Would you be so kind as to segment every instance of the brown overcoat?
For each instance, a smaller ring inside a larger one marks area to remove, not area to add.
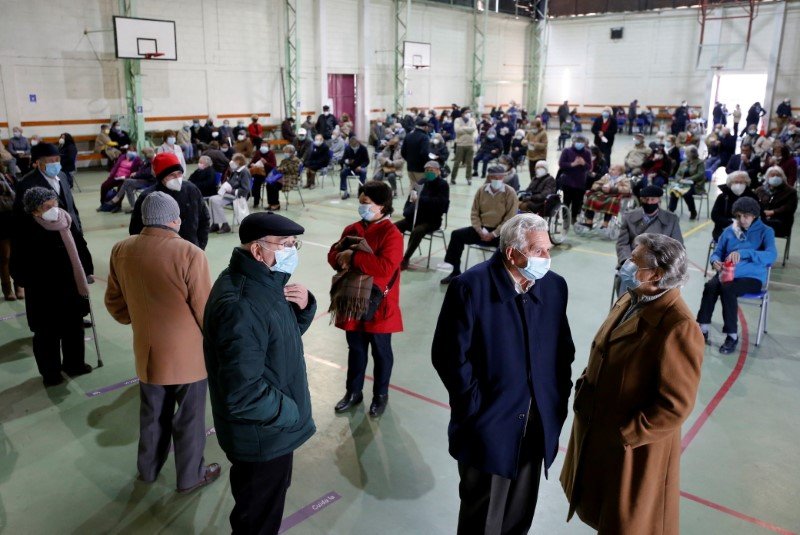
[[[561,482],[570,503],[568,521],[576,511],[583,521],[605,535],[670,535],[679,533],[679,480],[681,445],[681,426],[691,412],[695,402],[704,350],[704,339],[694,317],[681,297],[679,288],[675,288],[649,303],[624,322],[620,322],[632,299],[628,294],[619,299],[593,340],[588,366],[576,383],[573,427],[561,476]]]
[[[202,330],[204,309],[211,290],[211,281],[208,263],[203,251],[171,230],[146,226],[139,235],[132,236],[116,244],[112,249],[105,303],[110,314],[121,324],[132,324],[137,375],[142,382],[159,385],[189,384],[207,378],[204,359]]]

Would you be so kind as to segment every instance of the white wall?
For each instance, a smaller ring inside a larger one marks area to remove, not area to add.
[[[567,99],[589,113],[599,113],[598,105],[622,105],[638,98],[640,104],[652,106],[673,106],[685,98],[692,105],[707,108],[710,70],[696,68],[700,28],[697,9],[679,9],[656,12],[619,14],[555,19],[550,24],[543,99],[549,106]],[[797,92],[800,70],[800,37],[795,30],[800,22],[800,2],[787,4],[786,28],[775,98],[792,97],[795,105],[800,104]],[[767,73],[773,42],[775,4],[761,4],[754,22],[750,46],[743,69],[728,70],[724,72]],[[708,22],[704,42],[736,43],[745,41],[747,19],[730,19],[723,22]],[[624,27],[624,38],[615,42],[610,39],[611,27]],[[741,103],[745,111],[753,103]]]

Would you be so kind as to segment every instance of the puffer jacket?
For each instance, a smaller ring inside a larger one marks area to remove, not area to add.
[[[289,278],[288,274],[269,270],[244,250],[235,248],[228,268],[222,272],[213,287],[204,312],[204,352],[212,411],[217,438],[228,459],[246,462],[264,462],[292,452],[308,440],[316,431],[311,412],[311,404],[301,335],[309,328],[317,308],[315,299],[310,292],[308,306],[303,310],[285,300],[283,289]]]
[[[473,146],[475,141],[475,136],[477,128],[475,120],[471,118],[465,122],[462,117],[454,121],[454,126],[456,137],[456,144],[460,146]]]

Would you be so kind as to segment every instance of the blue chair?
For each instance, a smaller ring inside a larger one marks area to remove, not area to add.
[[[769,265],[766,280],[760,291],[756,293],[746,294],[739,297],[740,302],[744,304],[760,306],[760,311],[757,335],[756,336],[755,346],[759,347],[763,334],[767,333],[767,326],[769,299],[769,285],[772,265]]]

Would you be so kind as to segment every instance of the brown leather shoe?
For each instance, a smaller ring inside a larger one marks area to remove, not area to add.
[[[177,492],[181,494],[187,494],[212,483],[218,479],[221,474],[221,466],[217,463],[211,463],[205,467],[205,476],[194,486],[184,489],[177,489]]]

